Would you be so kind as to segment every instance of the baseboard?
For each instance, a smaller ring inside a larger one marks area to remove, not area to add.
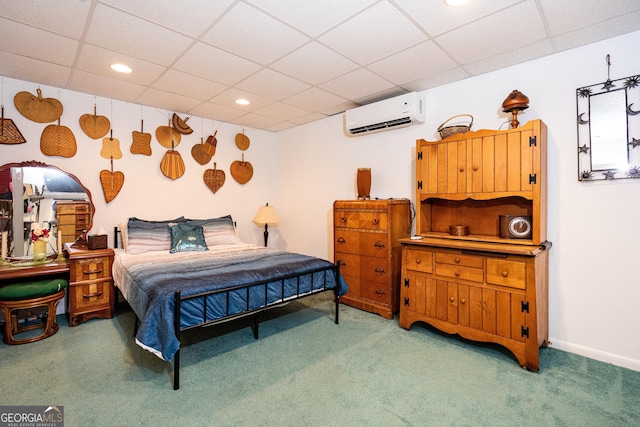
[[[636,371],[640,371],[640,360],[625,357],[610,353],[605,352],[591,348],[565,342],[561,340],[551,339],[550,342],[552,343],[551,348],[556,348],[567,352],[576,354],[596,360]]]

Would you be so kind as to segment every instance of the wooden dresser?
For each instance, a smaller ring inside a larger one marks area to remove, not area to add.
[[[512,352],[523,367],[535,371],[539,369],[539,348],[548,343],[548,249],[552,246],[546,239],[546,126],[539,120],[534,120],[519,128],[502,131],[484,130],[451,136],[443,140],[432,142],[418,139],[416,150],[416,233],[422,240],[402,239],[402,281],[399,325],[408,330],[414,322],[422,321],[448,333],[457,334],[467,339],[500,344]],[[515,219],[513,233],[505,223]]]
[[[340,271],[349,286],[348,292],[340,298],[341,302],[360,309],[378,314],[390,320],[398,310],[399,296],[401,249],[398,240],[409,236],[411,226],[410,203],[409,199],[389,199],[387,200],[366,200],[334,201],[334,261],[340,264]]]
[[[95,318],[113,318],[114,298],[114,287],[111,270],[114,256],[113,250],[109,248],[105,249],[91,250],[87,248],[74,248],[69,242],[65,247],[65,252],[69,262],[69,282],[67,304],[69,326],[76,326],[82,322]]]
[[[62,244],[70,242],[75,242],[80,235],[88,228],[91,217],[90,204],[88,201],[78,201],[58,200],[56,204],[58,231],[60,231],[62,236]]]

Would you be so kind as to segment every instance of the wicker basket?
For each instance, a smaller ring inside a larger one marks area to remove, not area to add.
[[[470,130],[473,123],[473,116],[466,114],[460,114],[451,117],[444,122],[438,127],[437,131],[439,132],[442,139],[446,138],[452,135],[461,133],[465,133]],[[471,119],[468,125],[461,124],[457,124],[446,126],[445,125],[453,119],[457,117],[462,117],[465,116]]]

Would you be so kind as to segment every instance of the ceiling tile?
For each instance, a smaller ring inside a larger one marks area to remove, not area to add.
[[[273,103],[274,101],[268,97],[264,97],[253,94],[235,87],[228,89],[211,99],[211,101],[221,105],[226,105],[232,108],[242,111],[246,113],[255,111]],[[250,100],[250,105],[238,105],[235,101],[240,98]]]
[[[43,61],[61,65],[72,66],[79,45],[78,41],[19,23],[0,18],[0,50],[32,58],[37,58]],[[42,40],[47,40],[47,43],[43,43]]]
[[[219,21],[201,40],[222,49],[263,65],[267,65],[291,51],[309,41],[308,37],[254,8],[243,3],[239,3]]]
[[[480,19],[515,4],[524,0],[506,0],[474,1],[463,7],[452,7],[446,6],[443,0],[431,1],[399,0],[395,0],[395,3],[417,22],[429,35],[436,36]]]
[[[158,89],[149,88],[135,101],[144,105],[152,105],[173,112],[186,112],[191,110],[202,103],[202,101],[184,96],[157,90]]]
[[[308,110],[303,109],[286,104],[278,102],[270,105],[266,107],[256,110],[256,113],[262,115],[273,118],[278,118],[282,120],[287,121],[309,114]]]
[[[540,0],[541,5],[546,17],[552,35],[564,34],[568,32],[589,26],[599,22],[606,21],[614,17],[640,10],[640,2],[636,0],[611,0],[595,2],[585,5],[584,0],[564,0],[560,2],[553,0]],[[607,24],[614,26],[613,22]]]
[[[556,36],[553,39],[557,50],[563,50],[577,47],[614,37],[634,31],[640,28],[640,11],[636,11],[630,13],[579,29],[571,32]]]
[[[133,14],[164,27],[191,37],[197,37],[210,27],[229,7],[236,0],[182,0],[178,3],[173,0],[152,0],[152,4],[147,1],[115,0],[99,0],[103,3],[108,4],[116,8]]]
[[[145,89],[145,86],[121,80],[106,77],[78,70],[74,72],[70,81],[70,86],[73,90],[103,97],[112,98],[114,94],[118,94],[118,100],[133,102],[140,96]]]
[[[313,85],[319,84],[356,69],[358,65],[315,41],[304,46],[274,63],[271,68],[298,79]]]
[[[360,67],[359,69],[320,85],[321,88],[335,94],[351,99],[357,99],[368,95],[372,93],[377,93],[384,90],[392,88],[393,84],[368,70]]]
[[[431,88],[440,86],[470,77],[470,73],[469,73],[460,67],[457,67],[447,71],[408,83],[402,85],[402,88],[410,92],[418,92],[424,90],[424,88]]]
[[[156,89],[186,96],[190,98],[202,100],[203,101],[208,100],[227,89],[227,86],[205,79],[182,72],[174,70],[169,70],[164,74],[151,86]]]
[[[364,65],[371,63],[427,40],[426,36],[409,20],[394,7],[387,2],[380,2],[320,37],[319,41],[347,57],[351,58],[359,64]]]
[[[263,10],[277,17],[302,32],[312,37],[316,37],[344,21],[344,20],[376,2],[378,0],[325,0],[321,1],[315,0],[247,0],[247,2],[254,4]]]
[[[71,68],[69,67],[49,63],[17,55],[10,53],[0,52],[0,75],[37,83],[59,87],[66,87],[71,73]]]
[[[440,73],[456,67],[456,63],[431,41],[427,41],[377,62],[369,65],[368,69],[376,73],[394,83],[400,85],[414,81],[424,77]]]
[[[258,129],[268,128],[268,127],[276,125],[280,122],[278,119],[263,116],[253,113],[249,113],[243,116],[242,116],[235,121],[241,125]]]
[[[280,100],[284,98],[304,90],[310,86],[305,83],[270,69],[263,69],[240,83],[236,86],[239,88],[255,94],[259,92],[262,96],[276,100]]]
[[[466,65],[464,68],[473,75],[482,74],[494,70],[496,66],[503,68],[528,61],[532,59],[544,56],[552,53],[553,49],[550,41],[546,39],[517,49]]]
[[[260,69],[259,65],[211,46],[202,43],[198,43],[190,48],[186,52],[174,65],[175,69],[226,85],[232,85],[246,78]]]
[[[117,52],[163,65],[168,65],[175,61],[179,54],[192,43],[192,39],[147,21],[106,6],[99,3],[96,7],[92,23],[86,36],[86,41],[92,44]]]
[[[216,121],[225,121],[230,122],[246,114],[246,112],[225,106],[209,102],[208,103],[204,103],[188,111],[188,113],[194,115],[202,117],[215,117],[214,126]]]
[[[531,2],[521,3],[455,30],[442,35],[436,38],[441,47],[450,53],[456,61],[463,65],[475,62],[537,42],[546,37],[544,26],[540,17],[537,13],[535,4]],[[522,16],[530,16],[528,20],[522,20]]]
[[[56,34],[78,39],[80,38],[84,30],[86,20],[90,10],[92,2],[88,1],[66,0],[47,1],[37,0],[22,0],[18,1],[3,1],[0,10],[0,17],[5,17],[12,20],[48,31]]]
[[[283,102],[300,108],[318,112],[336,105],[341,104],[346,101],[345,99],[318,88],[313,87],[286,99]]]
[[[82,48],[76,64],[77,69],[83,71],[104,76],[110,78],[126,81],[139,84],[148,85],[154,81],[163,73],[166,68],[162,66],[133,57],[128,56],[120,53],[113,52],[103,48],[89,44],[84,44]],[[114,63],[125,63],[133,69],[133,72],[129,74],[118,73],[109,67]]]

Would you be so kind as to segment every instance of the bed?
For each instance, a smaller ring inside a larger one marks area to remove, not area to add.
[[[138,345],[166,361],[174,364],[174,390],[179,389],[180,335],[186,330],[211,325],[253,314],[253,334],[258,339],[258,313],[291,301],[326,291],[333,291],[335,298],[335,324],[339,323],[339,299],[348,289],[339,272],[339,266],[321,258],[268,248],[242,242],[237,237],[231,216],[202,220],[190,220],[182,217],[166,221],[150,221],[132,218],[115,229],[115,257],[112,272],[115,285],[137,316],[134,334]],[[121,236],[122,248],[118,248],[118,230]]]

